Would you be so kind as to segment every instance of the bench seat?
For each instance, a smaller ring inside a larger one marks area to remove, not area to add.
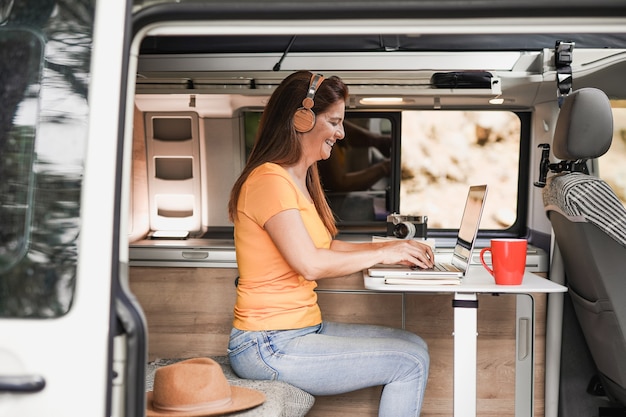
[[[210,357],[221,365],[223,371],[226,378],[232,385],[255,389],[264,393],[266,397],[266,401],[259,406],[245,411],[229,414],[229,416],[248,417],[294,417],[305,416],[314,404],[315,398],[310,394],[289,384],[280,381],[254,380],[240,379],[232,370],[227,356]],[[146,369],[146,390],[151,392],[153,385],[155,371],[160,367],[175,363],[184,359],[158,359],[147,364]]]

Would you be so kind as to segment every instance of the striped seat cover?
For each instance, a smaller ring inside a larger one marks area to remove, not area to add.
[[[608,184],[600,178],[576,172],[556,175],[549,178],[543,192],[544,205],[547,210],[556,208],[567,216],[576,217],[593,224],[602,230],[626,248],[626,209],[616,196]]]

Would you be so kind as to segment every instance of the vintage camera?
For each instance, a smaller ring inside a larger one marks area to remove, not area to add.
[[[387,236],[393,236],[400,239],[407,239],[418,238],[427,239],[427,224],[428,216],[418,216],[402,215],[394,213],[387,216]]]

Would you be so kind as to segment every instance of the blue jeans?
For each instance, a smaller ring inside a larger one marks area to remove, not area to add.
[[[384,384],[379,410],[379,417],[419,417],[428,376],[429,358],[427,345],[419,336],[403,330],[379,326],[325,322],[319,325],[300,329],[273,331],[246,331],[232,329],[228,351],[232,368],[241,378],[267,380],[280,380],[300,388],[314,395],[333,395]]]

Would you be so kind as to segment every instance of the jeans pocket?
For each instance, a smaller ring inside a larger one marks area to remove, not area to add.
[[[278,374],[276,370],[269,366],[264,360],[260,352],[258,342],[255,338],[244,342],[236,346],[229,345],[228,354],[232,368],[239,377],[248,379],[267,380],[272,380],[276,379]]]
[[[229,355],[232,353],[242,349],[245,349],[250,343],[254,342],[254,338],[250,337],[250,332],[245,331],[236,329],[233,328],[229,336],[229,341],[227,351]]]

